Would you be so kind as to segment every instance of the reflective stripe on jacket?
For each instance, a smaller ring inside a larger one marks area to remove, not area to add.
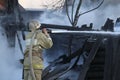
[[[33,56],[32,59],[33,57],[32,61],[32,65],[34,69],[43,69],[44,67],[43,63],[43,59],[41,59],[41,58],[37,56]],[[24,69],[30,69],[30,65],[29,67],[30,64],[29,57],[25,57],[24,62]]]
[[[43,69],[44,68],[43,64],[34,64],[32,65],[34,69]],[[28,65],[24,65],[24,69],[30,69],[30,66]]]

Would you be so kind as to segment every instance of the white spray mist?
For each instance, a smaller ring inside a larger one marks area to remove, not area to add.
[[[7,38],[5,33],[3,29],[0,27],[0,80],[22,80],[22,66],[19,62],[19,58],[20,60],[22,58],[21,53],[18,46],[17,48],[16,49],[13,47],[9,47],[8,44]],[[18,45],[18,43],[16,44]]]

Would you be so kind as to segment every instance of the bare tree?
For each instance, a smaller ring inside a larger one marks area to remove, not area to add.
[[[64,8],[65,5],[65,10],[69,20],[72,26],[72,27],[76,27],[77,24],[79,20],[79,17],[84,14],[88,13],[97,9],[103,4],[104,0],[103,0],[94,8],[84,12],[80,11],[81,7],[82,7],[83,1],[86,1],[84,0],[55,0],[51,1],[47,1],[46,4],[46,5],[43,6],[47,6],[45,7],[49,9],[50,8],[53,10],[60,10]],[[69,50],[68,55],[71,55],[72,49],[71,48],[72,46],[73,36],[70,36],[69,41],[70,45],[69,43],[68,48],[69,49],[68,52]]]
[[[70,10],[71,10],[71,17],[69,13],[69,7],[68,7],[68,2],[69,0],[66,0],[65,4],[66,3],[66,13],[67,13],[68,18],[71,24],[73,27],[76,27],[77,23],[78,23],[79,18],[82,15],[90,12],[93,11],[97,9],[103,4],[104,0],[101,1],[101,2],[99,3],[99,5],[94,8],[84,12],[80,13],[80,10],[83,0],[79,0],[79,1],[78,0],[74,0],[72,1],[72,8]],[[76,1],[78,1],[78,4],[77,5],[75,5]],[[77,6],[77,8],[74,7]],[[76,14],[74,15],[74,14]],[[74,13],[75,12],[75,13]]]
[[[69,0],[66,0],[65,2],[66,8],[66,12],[69,20],[72,26],[72,27],[76,27],[77,24],[80,16],[84,14],[88,13],[97,9],[103,4],[104,0],[101,1],[101,3],[98,3],[100,4],[96,7],[87,11],[80,13],[81,11],[80,12],[81,6],[84,0],[74,0],[70,2],[72,3],[71,6],[73,7],[70,8],[68,4]],[[73,36],[74,35],[70,35],[69,41],[71,42],[69,44],[68,47],[69,52],[68,55],[71,55],[72,50],[71,46],[72,48]],[[77,5],[74,3],[78,2],[78,4]],[[69,11],[70,9],[70,13]]]

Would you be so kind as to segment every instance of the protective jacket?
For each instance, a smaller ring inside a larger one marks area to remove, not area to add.
[[[32,64],[34,69],[43,69],[44,66],[43,65],[42,53],[43,49],[47,49],[52,47],[53,43],[50,37],[51,36],[46,35],[43,33],[41,32],[43,31],[38,30],[36,33],[35,37],[33,41],[32,54]],[[24,69],[30,69],[29,65],[30,63],[28,55],[29,55],[28,52],[29,54],[29,49],[30,43],[33,33],[31,32],[30,31],[26,37],[26,48],[25,52],[24,65]]]

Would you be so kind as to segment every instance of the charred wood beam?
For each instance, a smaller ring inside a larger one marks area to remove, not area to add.
[[[14,13],[15,0],[7,0],[7,13],[10,14]]]
[[[103,27],[102,26],[102,30],[107,31],[114,31],[114,24],[113,20],[108,18]]]
[[[113,40],[113,48],[114,46],[113,50],[114,49],[113,56],[113,60],[112,69],[113,67],[111,74],[112,72],[112,79],[110,80],[120,80],[120,74],[119,76],[120,72],[120,68],[119,70],[120,66],[120,37],[115,37],[113,38],[114,42]]]
[[[60,60],[62,57],[62,61],[58,62],[59,63],[64,63],[62,64],[68,63],[74,58],[80,55],[85,51],[87,52],[90,48],[90,46],[88,45],[90,45],[88,41],[86,40],[88,40],[87,38],[84,42],[83,46],[81,46],[83,47],[79,49],[70,55],[68,56],[64,55],[59,57]],[[93,42],[92,43],[93,45]]]
[[[90,63],[91,63],[95,56],[100,46],[103,39],[103,38],[99,36],[97,40],[94,44],[94,45],[91,50],[86,60],[82,66],[79,76],[77,80],[84,80],[87,72],[89,68]]]
[[[113,63],[112,65],[113,57],[113,41],[112,37],[108,37],[106,41],[105,42],[106,53],[105,54],[105,60],[104,73],[104,79],[102,80],[112,80],[112,71]]]
[[[49,28],[60,29],[73,30],[77,30],[79,31],[88,30],[88,31],[91,30],[93,29],[91,27],[81,28],[69,26],[65,25],[61,25],[49,24],[41,24],[41,28]]]
[[[41,24],[41,28],[39,29],[46,28],[59,29],[69,30],[82,31],[95,31],[90,27],[81,27],[81,28],[69,26],[65,25],[61,25],[49,24]],[[21,27],[22,25],[23,28],[16,27],[16,30],[19,31],[21,30],[26,31],[30,31],[28,29],[28,25],[25,25],[24,22],[21,26],[20,22],[18,22],[14,23],[16,22],[12,20],[13,22],[10,21],[10,22],[3,23],[5,24],[9,24],[13,26],[20,26]],[[4,20],[8,19],[6,20],[9,21],[9,18],[7,18]],[[10,16],[10,18],[11,18],[11,17]]]
[[[76,52],[71,54],[71,55],[67,57],[68,56],[64,55],[60,57],[59,58],[59,59],[56,60],[52,63],[46,68],[44,69],[43,74],[43,80],[45,79],[46,80],[49,76],[49,78],[55,76],[53,75],[58,74],[65,71],[66,70],[67,70],[67,69],[70,65],[69,65],[65,67],[59,68],[59,70],[55,69],[55,70],[52,71],[54,72],[50,72],[51,68],[52,67],[57,65],[58,64],[64,65],[69,64],[71,60],[77,56],[81,55],[83,50],[80,48],[80,49],[76,51]],[[60,58],[63,58],[63,60],[59,62],[58,60],[62,59]],[[57,61],[58,61],[58,62],[57,63]],[[52,74],[51,75],[51,73],[52,73]],[[47,78],[46,79],[46,77],[47,77]],[[67,68],[66,68],[66,67],[67,67]]]
[[[70,35],[69,40],[68,49],[69,53],[68,51],[68,56],[72,54],[72,47],[73,39],[73,35]]]
[[[77,63],[79,60],[81,54],[85,51],[89,51],[89,49],[91,49],[90,43],[89,45],[88,39],[86,39],[82,47],[83,48],[81,48],[75,52],[71,54],[71,55],[67,57],[66,55],[60,56],[59,59],[56,60],[46,68],[43,72],[43,79],[48,80],[46,79],[51,80],[49,79],[53,80],[53,77],[55,79],[64,74],[68,71],[70,70],[77,65]],[[68,68],[64,67],[60,69],[59,70],[55,69],[51,72],[48,71],[50,71],[52,66],[55,66],[59,64],[64,65],[71,63],[69,62],[74,58],[76,57],[76,59],[74,63],[70,66],[69,64],[68,66],[66,67]],[[62,61],[58,61],[58,60],[62,58]],[[92,44],[93,44],[93,42],[89,42]]]
[[[69,68],[70,64],[66,64],[62,65],[64,64],[58,64],[60,65],[56,66],[56,69],[45,75],[42,79],[42,80],[55,80],[56,79],[56,75],[58,79],[58,75],[63,72],[67,70]],[[53,79],[53,78],[54,78],[55,79]]]
[[[61,56],[46,68],[45,69],[43,72],[43,80],[49,80],[49,78],[53,78],[51,79],[56,78],[57,78],[62,75],[68,71],[77,64],[78,60],[79,60],[79,56],[83,53],[87,45],[87,42],[85,42],[89,39],[85,40],[84,44],[83,44],[82,48],[81,48],[67,57],[66,55]],[[77,57],[78,55],[78,57],[75,62],[72,66],[68,65],[64,67],[60,68],[59,69],[59,70],[56,69],[51,72],[49,72],[52,66],[58,65],[59,64],[64,65],[69,64],[72,59],[76,57]],[[61,59],[62,57],[62,61],[56,62],[60,59]],[[56,75],[56,76],[55,77],[55,75]]]

